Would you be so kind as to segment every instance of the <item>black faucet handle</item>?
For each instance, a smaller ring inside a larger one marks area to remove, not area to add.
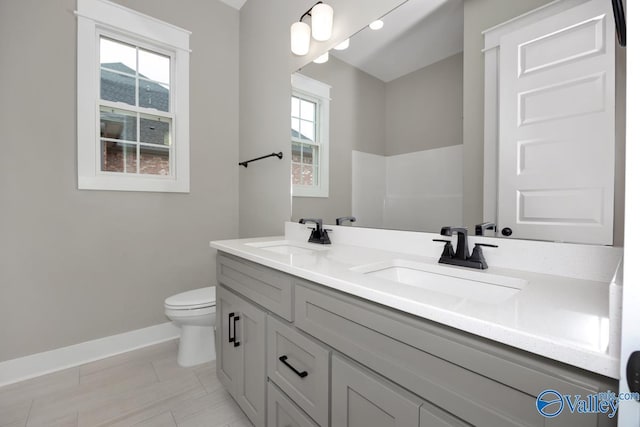
[[[454,251],[453,246],[450,240],[442,239],[431,239],[435,242],[441,242],[445,243],[442,254],[441,255],[441,259],[444,258],[452,258],[456,255]]]
[[[475,246],[478,247],[485,247],[498,248],[499,246],[494,244],[480,243],[475,243]]]

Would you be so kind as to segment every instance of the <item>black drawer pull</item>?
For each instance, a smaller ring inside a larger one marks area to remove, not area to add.
[[[240,342],[235,340],[238,338],[237,337],[236,330],[236,323],[240,318],[239,316],[235,316],[233,319],[233,332],[234,336],[233,337],[234,347],[236,347],[240,346]]]
[[[299,371],[290,364],[287,362],[288,358],[286,355],[279,356],[279,360],[289,368],[301,378],[304,378],[309,375],[307,371]]]
[[[230,314],[229,312],[228,329],[228,342],[230,343],[235,341],[235,325],[234,328],[233,337],[231,331],[231,326],[233,318],[235,314],[236,313],[231,312]]]

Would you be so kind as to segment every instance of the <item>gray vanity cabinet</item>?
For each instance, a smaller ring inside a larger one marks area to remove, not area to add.
[[[266,379],[265,352],[266,314],[263,310],[232,293],[223,287],[217,287],[217,332],[216,336],[217,360],[217,376],[255,426],[262,426],[265,422]]]
[[[533,426],[600,427],[615,425],[616,421],[603,414],[572,414],[566,411],[556,418],[546,419],[536,412],[536,396],[544,389],[554,389],[566,394],[584,396],[609,390],[617,392],[617,383],[613,380],[377,304],[220,252],[218,256],[217,349],[217,372],[220,379],[256,427],[263,427],[267,422],[270,427],[382,427],[386,426],[437,427],[483,426],[498,427]]]

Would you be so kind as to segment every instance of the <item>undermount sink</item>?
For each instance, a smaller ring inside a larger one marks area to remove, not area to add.
[[[482,271],[467,270],[406,260],[398,259],[371,265],[355,267],[350,270],[380,278],[444,294],[462,299],[485,303],[499,303],[508,299],[520,292],[527,284],[527,280],[506,276],[493,274]]]
[[[268,242],[262,242],[246,243],[247,246],[258,248],[278,254],[291,255],[310,255],[327,249],[327,248],[320,246],[316,248],[310,245],[312,244],[287,241],[270,241]]]

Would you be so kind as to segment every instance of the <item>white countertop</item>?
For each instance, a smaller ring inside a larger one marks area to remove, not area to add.
[[[609,310],[609,283],[491,266],[488,270],[471,270],[479,274],[491,274],[526,280],[526,286],[512,296],[499,302],[489,301],[482,302],[403,284],[357,272],[364,266],[398,260],[434,265],[438,265],[438,258],[344,244],[320,245],[297,240],[291,243],[299,247],[312,249],[298,254],[280,254],[254,245],[258,243],[285,241],[285,236],[276,237],[215,241],[210,243],[211,247],[310,281],[411,314],[483,337],[613,378],[618,378],[619,360],[607,352],[610,339]]]

